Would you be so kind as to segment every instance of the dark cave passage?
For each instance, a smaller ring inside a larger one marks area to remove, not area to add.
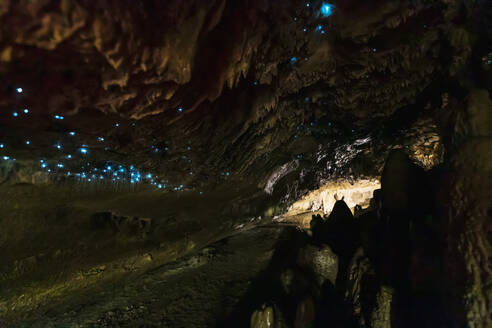
[[[0,275],[0,327],[360,327],[371,328],[450,327],[488,328],[492,326],[492,3],[482,0],[349,1],[191,0],[102,1],[82,0],[0,0]]]

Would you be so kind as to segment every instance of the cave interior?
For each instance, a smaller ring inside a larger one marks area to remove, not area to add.
[[[492,320],[492,2],[487,0],[325,0],[104,0],[0,0],[0,327],[224,327],[277,328],[329,327],[370,328],[491,328]]]

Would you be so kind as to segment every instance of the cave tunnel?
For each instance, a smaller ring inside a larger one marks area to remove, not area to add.
[[[207,327],[294,328],[312,327],[387,328],[492,328],[492,1],[480,0],[415,0],[411,1],[299,0],[0,0],[0,327]]]

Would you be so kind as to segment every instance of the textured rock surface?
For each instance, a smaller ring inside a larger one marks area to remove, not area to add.
[[[266,300],[254,294],[255,308],[276,299],[271,308],[278,320],[282,314],[293,325],[298,308],[304,325],[313,314],[317,323],[351,324],[353,317],[375,327],[430,326],[484,328],[491,327],[491,242],[492,35],[492,3],[483,0],[377,1],[334,0],[330,17],[320,14],[321,2],[249,0],[181,1],[4,0],[0,2],[0,248],[0,314],[29,316],[40,306],[116,275],[139,274],[206,244],[274,217],[311,191],[335,182],[341,185],[382,177],[382,195],[365,214],[353,218],[347,209],[348,224],[328,224],[326,236],[338,258],[324,248],[316,248],[306,235],[287,247],[290,260],[269,263],[265,281],[275,281],[266,291]],[[101,326],[118,324],[121,316],[131,325],[150,312],[146,304],[107,311],[99,316]],[[364,309],[364,276],[370,273],[373,265],[379,290],[370,292],[373,304]],[[302,203],[298,209],[330,211],[333,203],[323,195]],[[392,149],[400,149],[400,160],[385,162]],[[192,267],[206,263],[204,255],[185,263]],[[186,302],[186,289],[170,312]],[[249,306],[241,323],[248,325],[252,311]],[[368,189],[353,199],[367,201]],[[267,263],[272,255],[256,249]],[[112,213],[91,221],[93,213]],[[362,244],[365,256],[352,254]],[[293,263],[301,256],[303,266]]]
[[[327,281],[334,285],[335,283],[338,271],[338,259],[329,246],[325,245],[319,247],[312,245],[308,245],[299,251],[299,264],[308,267],[315,275],[319,285],[323,285]]]
[[[236,178],[255,177],[263,187],[275,171],[294,160],[300,160],[295,172],[302,185],[292,184],[292,199],[324,179],[345,174],[377,175],[388,148],[408,145],[416,157],[430,166],[438,161],[440,150],[429,122],[420,125],[424,129],[410,128],[414,122],[421,119],[447,86],[439,82],[464,70],[476,26],[455,17],[471,17],[482,9],[471,1],[420,1],[409,3],[388,3],[381,1],[370,5],[336,1],[334,14],[326,19],[319,15],[317,2],[308,8],[302,3],[241,0],[237,2],[218,0],[204,4],[199,1],[148,1],[141,3],[114,1],[96,4],[91,1],[3,1],[0,14],[3,23],[0,32],[0,68],[2,85],[0,103],[2,110],[0,140],[10,146],[4,151],[18,162],[19,170],[46,157],[53,166],[64,157],[51,148],[57,142],[63,142],[63,153],[74,152],[79,145],[87,144],[93,165],[103,166],[106,161],[131,164],[160,175],[172,187],[183,185],[191,189],[224,182],[226,171]],[[50,173],[62,175],[80,168],[82,159],[77,157],[62,170],[56,168]],[[29,116],[13,120],[11,112],[29,107]],[[77,137],[67,140],[64,132],[77,131]],[[103,146],[96,140],[101,134],[106,139]],[[65,120],[53,120],[53,115],[63,115]],[[24,143],[27,137],[33,140],[27,147]],[[18,86],[23,88],[23,94],[15,93]]]
[[[275,316],[274,311],[272,307],[263,305],[261,309],[256,311],[252,314],[250,327],[253,328],[271,328],[276,327],[275,320]]]

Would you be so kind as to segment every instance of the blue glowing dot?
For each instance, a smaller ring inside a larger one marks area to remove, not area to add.
[[[23,88],[19,87],[17,88],[16,89],[17,93],[22,93],[23,92]]]
[[[26,144],[29,145],[30,143],[29,139],[28,141],[27,139]]]
[[[113,174],[113,176],[118,176],[118,173],[115,171]]]
[[[375,52],[378,50],[375,48],[373,48],[372,51]]]
[[[200,191],[200,195],[203,195],[203,193],[204,192]]]
[[[18,117],[18,113],[17,112],[13,112],[12,114],[14,117]]]
[[[88,152],[87,148],[81,148],[79,149],[82,154],[87,154]]]
[[[226,172],[226,174],[225,172],[226,176],[230,176],[230,172]]]
[[[3,158],[2,156],[3,160],[8,160],[11,158],[8,156],[3,156]]]
[[[98,137],[98,141],[101,142],[105,141],[104,140],[104,138],[102,137]]]
[[[56,148],[60,150],[61,148],[62,150],[62,146],[59,144],[55,145]]]
[[[62,168],[65,166],[61,163],[59,163],[58,162],[57,167]]]
[[[307,32],[307,28],[304,28],[303,31],[306,32]]]
[[[68,159],[72,159],[72,154],[71,156],[70,154],[65,157]]]
[[[297,60],[297,58],[296,57],[292,57],[290,60],[290,61],[293,65]]]
[[[115,127],[119,127],[121,125],[119,123],[115,123]]]
[[[306,3],[306,7],[310,7],[310,3]]]
[[[325,3],[323,3],[321,7],[321,14],[326,17],[331,16],[333,12],[333,5]]]
[[[0,148],[4,148],[4,144],[0,144]]]
[[[317,25],[316,30],[317,31],[321,31],[323,28],[323,26],[321,25]]]
[[[47,164],[46,163],[42,163],[41,166],[42,168],[46,168],[47,166]]]
[[[319,33],[324,34],[325,34],[325,31],[323,30]]]
[[[29,113],[29,110],[28,109],[24,109],[23,111],[25,114]]]
[[[147,180],[148,179],[151,179],[152,177],[152,173],[151,175],[150,173],[146,175]]]
[[[183,112],[183,107],[179,107],[177,110],[180,112]]]
[[[58,120],[64,120],[64,117],[59,115],[54,115],[54,118]]]
[[[164,150],[167,151],[170,149],[167,147],[165,147]]]
[[[158,184],[158,188],[161,189],[162,189],[162,184]]]
[[[253,84],[253,85],[257,86],[258,85],[258,81],[254,81]]]
[[[70,136],[74,136],[76,133],[72,131],[70,132],[69,133]]]

